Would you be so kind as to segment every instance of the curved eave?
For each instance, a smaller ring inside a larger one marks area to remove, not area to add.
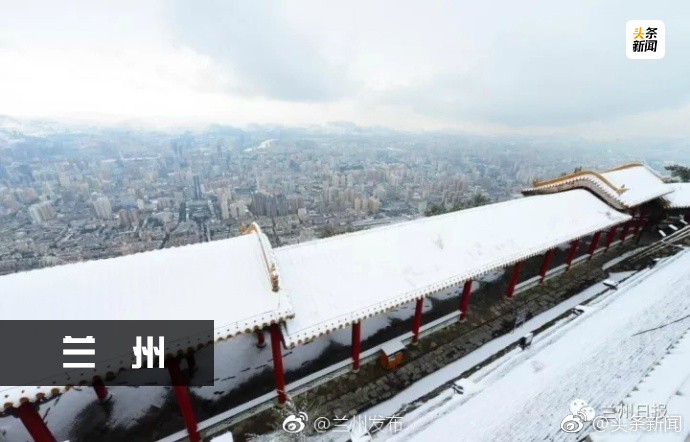
[[[671,190],[661,189],[657,186],[652,186],[650,191],[647,187],[640,183],[636,185],[627,187],[623,184],[619,187],[615,184],[616,180],[612,177],[616,172],[639,168],[643,178],[645,173],[650,173],[662,186],[665,181],[656,171],[642,163],[628,163],[601,173],[589,170],[582,171],[540,182],[535,181],[533,187],[523,190],[523,195],[535,195],[559,192],[577,188],[581,188],[589,190],[613,207],[620,210],[627,210],[661,197],[673,191]],[[630,182],[635,185],[635,178]],[[646,192],[639,192],[642,188]],[[634,200],[630,197],[634,193]],[[631,192],[632,187],[635,191]]]
[[[586,176],[580,176],[549,184],[530,188],[522,191],[523,195],[538,195],[562,192],[579,188],[588,190],[603,200],[612,207],[618,210],[628,210],[659,198],[672,192],[672,190],[652,192],[632,202],[625,202],[620,196],[623,192],[619,193],[613,190],[596,177]]]
[[[553,183],[522,190],[522,193],[527,196],[534,195],[557,193],[579,188],[588,190],[603,200],[612,207],[618,210],[628,210],[630,207],[623,202],[618,195],[619,194],[601,181],[591,176],[580,176]]]

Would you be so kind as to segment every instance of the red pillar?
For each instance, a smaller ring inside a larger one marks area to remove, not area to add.
[[[270,329],[271,343],[274,368],[274,374],[277,392],[278,392],[278,403],[282,405],[286,402],[285,384],[282,359],[282,355],[281,332],[278,324],[271,324]]]
[[[637,212],[637,208],[634,208],[631,213],[632,219],[628,221],[624,224],[624,228],[622,230],[620,238],[621,244],[622,245],[626,238],[629,232],[629,230],[634,220],[635,216]]]
[[[570,269],[573,260],[576,254],[578,246],[579,246],[579,239],[575,240],[571,242],[571,247],[568,253],[566,260],[566,271]]]
[[[507,298],[512,299],[515,288],[517,284],[522,263],[522,261],[517,261],[519,262],[515,263],[511,277],[507,291]]]
[[[257,348],[264,348],[266,345],[265,338],[263,330],[258,330],[255,332],[258,340],[257,343]]]
[[[610,230],[607,235],[605,242],[605,248],[604,252],[607,252],[616,233],[618,226],[614,225]]]
[[[413,331],[412,343],[415,344],[418,342],[419,331],[421,323],[422,312],[423,304],[423,298],[421,298],[416,301],[415,313],[413,321],[413,328],[412,333]]]
[[[628,221],[625,223],[620,236],[621,245],[622,245],[626,238],[628,234],[630,227],[630,225],[631,221]]]
[[[361,328],[361,322],[359,321],[352,324],[352,337],[351,356],[353,360],[353,364],[352,368],[353,372],[358,372],[360,364],[360,350]]]
[[[165,364],[169,371],[178,405],[187,431],[190,442],[200,442],[201,440],[197,430],[197,422],[193,410],[187,387],[183,378],[178,361],[175,357],[167,357]]]
[[[599,241],[601,235],[601,231],[599,231],[595,233],[594,237],[593,237],[588,250],[589,258],[590,259],[591,259],[595,251]]]
[[[56,440],[39,414],[36,405],[32,403],[25,403],[16,409],[18,418],[20,419],[30,435],[35,442],[56,442]]]
[[[99,401],[103,402],[107,400],[108,398],[108,392],[107,388],[104,383],[100,378],[98,378],[93,381],[93,388],[96,394]]]
[[[544,280],[554,253],[554,249],[552,248],[546,252],[539,274],[540,276],[539,284],[541,284]]]
[[[636,224],[634,230],[634,236],[637,236],[640,230],[644,223],[644,220],[646,216],[646,212],[644,208],[640,209],[640,213]]]
[[[460,317],[459,319],[462,323],[466,319],[466,315],[471,291],[472,283],[471,279],[465,282],[462,295],[460,309]]]

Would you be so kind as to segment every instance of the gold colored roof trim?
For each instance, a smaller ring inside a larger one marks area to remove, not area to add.
[[[276,270],[275,262],[269,258],[263,241],[261,237],[261,231],[257,223],[253,222],[245,229],[244,225],[240,225],[240,234],[245,235],[256,233],[263,256],[264,263],[267,269],[271,286],[273,292],[278,292],[280,288],[279,285],[279,277]]]
[[[555,185],[576,179],[582,177],[593,177],[598,179],[604,183],[619,195],[629,190],[623,186],[619,188],[611,183],[611,182],[598,172],[586,170],[588,171],[582,171],[544,181],[533,180],[533,190],[542,187]],[[625,165],[613,170],[630,167],[635,167],[632,165]]]
[[[636,167],[646,167],[643,163],[639,163],[635,162],[633,163],[627,163],[616,167],[609,170],[607,170],[607,172],[611,172]]]

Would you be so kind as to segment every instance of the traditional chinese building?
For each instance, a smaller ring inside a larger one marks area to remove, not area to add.
[[[7,275],[0,278],[0,320],[102,320],[125,319],[169,320],[214,319],[214,335],[205,342],[191,341],[166,348],[166,365],[173,379],[180,376],[180,362],[194,364],[194,353],[199,347],[246,333],[256,333],[257,345],[264,346],[264,332],[270,335],[277,400],[281,404],[287,400],[281,348],[293,348],[345,327],[352,330],[351,355],[353,372],[360,368],[361,322],[413,302],[415,306],[411,343],[416,343],[419,336],[424,298],[450,288],[462,288],[458,301],[458,321],[467,317],[472,280],[503,267],[513,269],[505,296],[512,299],[524,259],[543,254],[538,283],[548,277],[555,247],[569,245],[563,269],[638,235],[646,223],[653,223],[672,213],[687,216],[690,205],[690,184],[668,184],[656,172],[641,164],[629,164],[603,173],[584,171],[533,184],[523,198],[306,243],[273,249],[257,225],[252,225],[238,238]],[[37,442],[55,441],[34,405],[66,390],[71,386],[0,387],[0,410],[17,415]],[[75,373],[73,385],[93,385],[98,400],[107,397],[107,389],[101,380],[113,378],[121,369],[128,369],[132,361],[125,361],[119,366]],[[175,392],[190,441],[200,440],[186,386],[176,382]],[[580,240],[592,236],[586,254],[575,260]]]

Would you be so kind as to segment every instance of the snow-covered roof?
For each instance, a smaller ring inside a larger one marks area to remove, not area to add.
[[[294,346],[358,321],[397,307],[420,297],[424,297],[467,280],[538,254],[558,245],[629,220],[630,216],[617,212],[587,191],[579,189],[567,192],[523,198],[452,213],[276,249],[275,255],[280,268],[281,285],[291,293],[295,317],[285,323],[284,339],[288,346]]]
[[[664,198],[667,204],[665,205],[669,208],[674,209],[690,208],[690,183],[671,183],[667,185],[671,192],[665,195]]]
[[[592,171],[582,171],[545,181],[535,182],[533,187],[522,191],[527,195],[553,193],[576,188],[583,188],[588,189],[603,199],[615,208],[623,210],[634,207],[672,192],[660,175],[646,165],[638,163],[633,163],[621,166],[603,173]]]
[[[258,227],[252,227],[248,234],[234,238],[101,260],[90,261],[7,275],[0,278],[0,320],[214,320],[214,339],[223,339],[245,332],[250,332],[292,317],[293,313],[286,290],[273,291],[272,278],[278,271],[270,244]]]
[[[13,274],[0,277],[0,320],[214,320],[214,336],[167,340],[166,353],[173,354],[246,332],[250,332],[293,317],[293,312],[286,291],[281,288],[274,292],[274,284],[279,283],[274,255],[267,239],[257,226],[252,225],[244,236],[229,239],[102,260],[85,262]],[[0,406],[18,406],[22,400],[35,400],[61,393],[67,388],[51,386],[0,387]],[[84,379],[73,378],[72,385],[91,381],[94,376],[108,377],[106,372],[118,372],[118,367],[112,366],[101,371],[84,373]],[[124,361],[120,368],[129,368],[132,361]]]

